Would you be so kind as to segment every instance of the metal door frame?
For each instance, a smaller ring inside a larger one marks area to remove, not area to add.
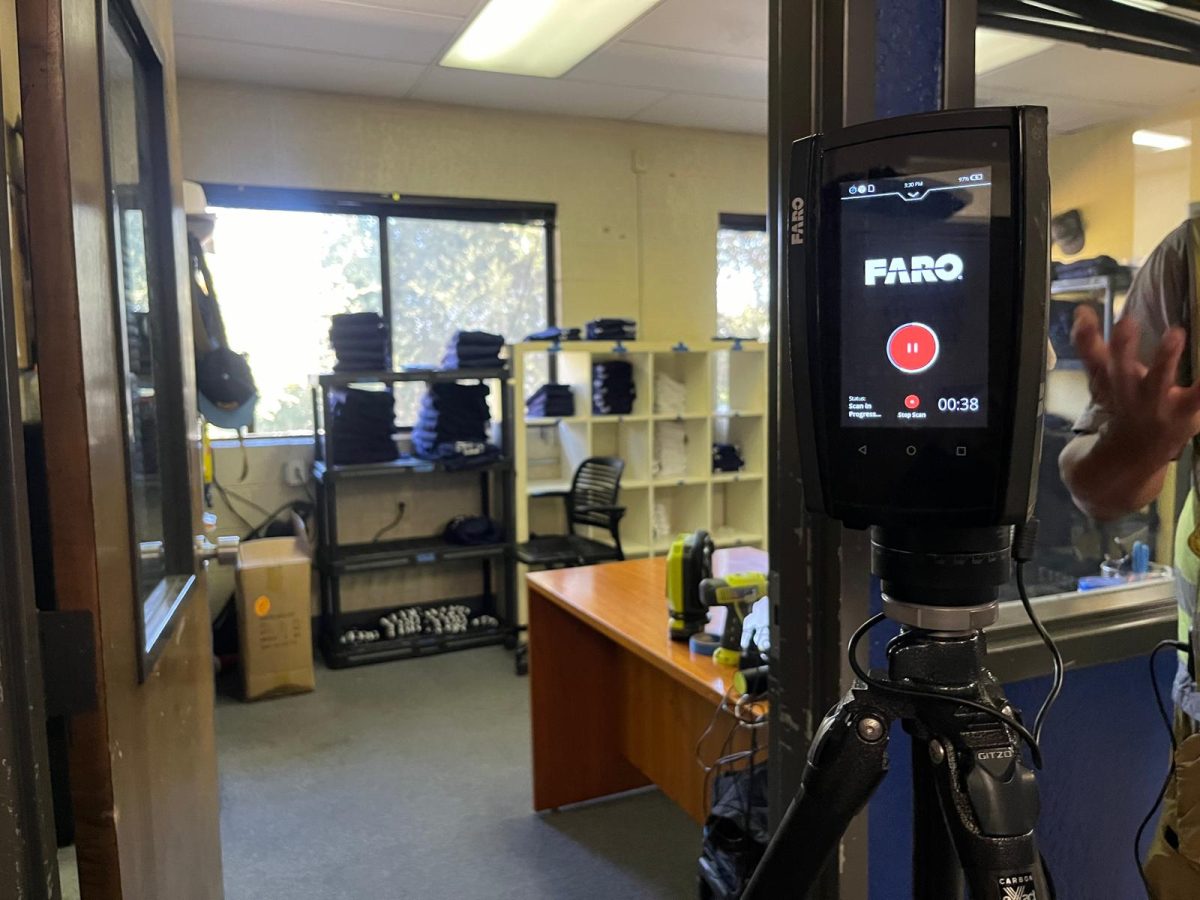
[[[977,15],[976,0],[940,0],[940,33],[933,47],[909,48],[911,29],[897,27],[897,22],[918,12],[929,18],[934,0],[770,0],[769,125],[772,362],[768,401],[770,422],[770,541],[772,626],[769,782],[771,821],[775,824],[796,792],[811,739],[824,714],[852,683],[844,652],[851,631],[868,617],[871,592],[869,541],[865,532],[846,530],[824,517],[795,513],[803,507],[789,359],[787,309],[780,301],[787,289],[785,248],[787,198],[786,166],[792,142],[811,133],[919,109],[974,106],[974,37]],[[838,866],[829,866],[811,896],[823,898],[866,898],[868,890],[867,815],[865,809],[845,833]],[[896,109],[876,84],[892,85],[898,71],[927,65],[931,51],[936,57],[937,90],[934,97],[909,96],[912,109]]]

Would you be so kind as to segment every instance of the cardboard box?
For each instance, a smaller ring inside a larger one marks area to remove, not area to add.
[[[245,700],[251,700],[314,690],[315,686],[311,628],[311,561],[303,538],[277,537],[243,542],[239,547],[236,577],[239,638]]]

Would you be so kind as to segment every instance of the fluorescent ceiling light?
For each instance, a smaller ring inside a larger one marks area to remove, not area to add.
[[[1113,0],[1119,4],[1145,11],[1162,14],[1175,19],[1191,22],[1200,21],[1200,15],[1197,11],[1176,6],[1157,0]]]
[[[1168,8],[1168,4],[1159,0],[1114,0],[1116,3],[1144,11],[1157,12],[1165,12]]]
[[[980,27],[975,30],[976,51],[975,70],[977,75],[982,75],[1045,51],[1056,43],[1052,40]]]
[[[1191,146],[1191,140],[1184,136],[1142,129],[1134,132],[1131,138],[1133,144],[1144,147],[1151,148],[1158,151],[1167,151],[1181,149]]]
[[[490,0],[459,37],[441,61],[443,66],[551,78],[561,76],[610,40],[661,0]]]
[[[1035,0],[1023,0],[1024,5],[1041,9],[1046,11],[1067,17],[1079,19],[1083,17],[1079,13],[1066,9]]]

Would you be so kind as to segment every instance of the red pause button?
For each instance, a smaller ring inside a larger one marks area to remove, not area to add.
[[[889,361],[898,369],[906,373],[918,373],[926,370],[934,364],[939,354],[939,341],[934,331],[926,325],[919,323],[907,323],[894,330],[887,341],[887,353]]]

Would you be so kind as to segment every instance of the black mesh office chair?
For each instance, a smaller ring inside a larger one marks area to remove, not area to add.
[[[517,547],[517,557],[522,563],[539,568],[564,568],[624,559],[619,533],[619,524],[626,508],[616,505],[624,461],[614,457],[592,457],[583,461],[575,472],[570,490],[535,494],[539,497],[562,496],[565,502],[568,533],[564,535],[535,536]],[[585,527],[603,528],[612,536],[611,544],[576,533],[576,529]]]

